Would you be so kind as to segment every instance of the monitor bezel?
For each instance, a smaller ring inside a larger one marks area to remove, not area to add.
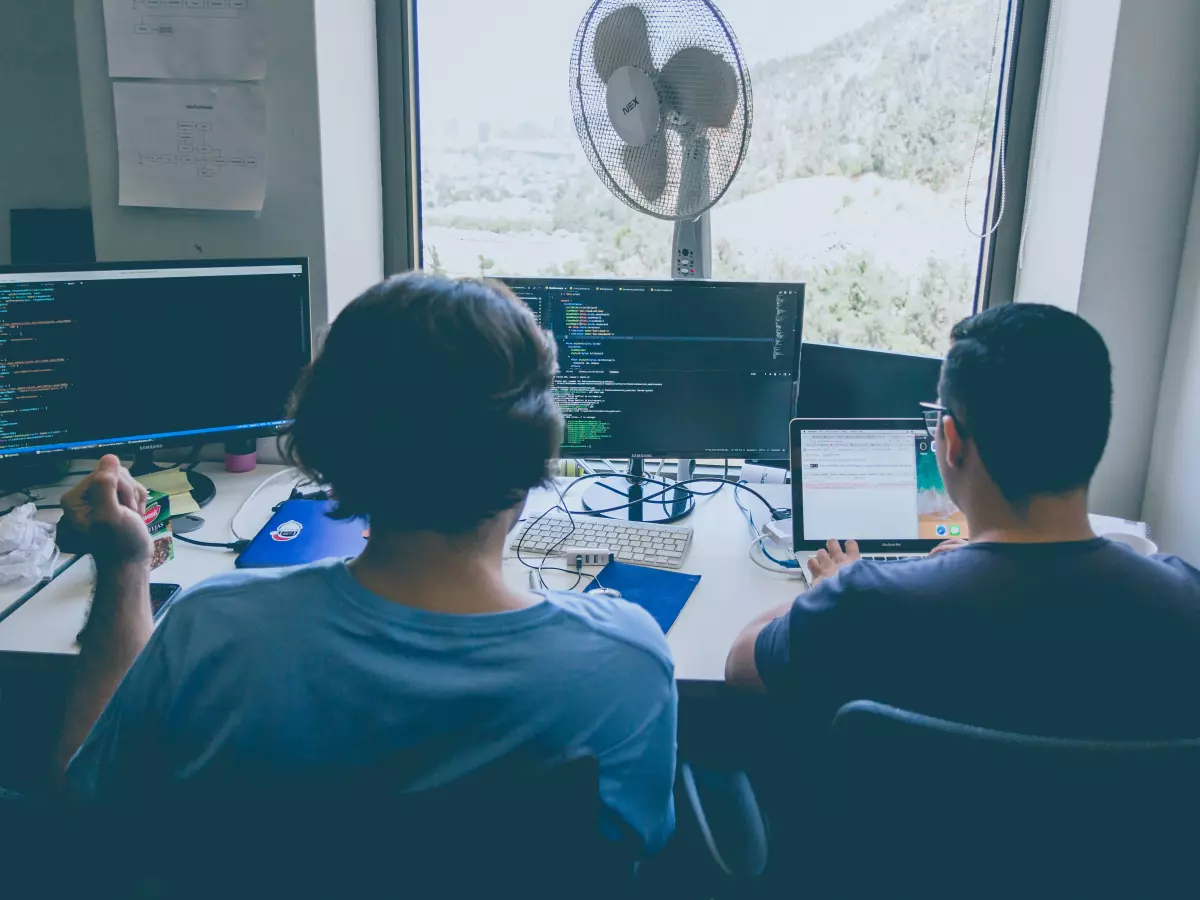
[[[805,430],[926,431],[924,418],[849,418],[845,419],[795,418],[790,424],[790,461],[792,504],[793,552],[810,554],[824,547],[826,539],[803,540],[803,495],[800,465],[800,432]],[[854,535],[846,535],[838,540],[857,539],[861,553],[879,554],[884,553],[928,553],[947,539],[858,540]]]
[[[25,448],[16,451],[0,449],[0,464],[7,465],[28,461],[62,458],[85,459],[108,453],[120,455],[223,442],[231,438],[253,439],[283,434],[291,424],[289,419],[267,425],[231,426],[195,434],[137,439],[121,436],[84,442],[77,446],[51,449]],[[254,266],[301,266],[306,300],[302,310],[303,324],[304,355],[311,363],[313,351],[311,275],[308,257],[299,257],[214,259],[187,259],[140,261],[114,261],[68,264],[0,266],[0,275],[28,275],[102,271],[195,268],[230,268]]]
[[[493,276],[492,279],[511,287],[515,286],[531,288],[541,285],[571,285],[611,287],[621,285],[670,288],[698,286],[763,290],[796,290],[798,297],[795,346],[790,383],[791,395],[789,408],[781,413],[781,420],[786,423],[795,415],[798,393],[806,289],[804,283],[727,281],[706,279],[639,279],[551,277],[522,277]],[[611,459],[709,459],[732,458],[785,459],[787,450],[783,450],[776,456],[770,456],[764,451],[751,448],[740,450],[718,450],[690,447],[642,448],[616,445],[605,449],[605,457]],[[593,453],[584,457],[567,456],[563,458],[599,458]]]

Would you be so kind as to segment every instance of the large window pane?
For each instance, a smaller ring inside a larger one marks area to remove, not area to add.
[[[997,15],[1007,16],[1007,0],[720,0],[751,68],[756,117],[748,160],[727,195],[713,211],[714,278],[801,281],[809,285],[805,338],[918,353],[942,352],[950,323],[972,311],[981,232],[993,151],[992,140],[1004,42]],[[567,72],[571,45],[588,0],[417,0],[424,266],[457,274],[668,277],[672,225],[633,211],[610,194],[588,164],[572,125]]]

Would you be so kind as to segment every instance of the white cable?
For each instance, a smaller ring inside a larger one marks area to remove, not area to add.
[[[1036,110],[1031,155],[1029,166],[1029,179],[1026,191],[1026,206],[1019,245],[1017,267],[1019,271],[1023,269],[1030,219],[1037,197],[1038,160],[1049,85],[1057,56],[1057,31],[1059,15],[1059,0],[1050,0],[1045,44],[1043,54],[1041,79]]]
[[[257,486],[236,511],[230,521],[230,530],[235,540],[239,541],[246,540],[238,532],[236,527],[237,519],[260,493],[268,485],[288,475],[295,475],[299,473],[293,468],[286,468],[265,479]],[[297,485],[301,479],[297,479]]]
[[[757,546],[758,548],[767,537],[764,535],[759,535],[747,548],[751,561],[764,570],[778,574],[782,574],[792,578],[805,578],[800,569],[792,569],[771,564],[755,555],[754,551]]]
[[[969,205],[975,162],[980,146],[990,104],[986,104],[981,113],[976,137],[972,151],[963,204],[964,222],[969,233],[980,240],[986,239],[995,233],[1003,219],[1007,202],[1007,163],[1008,117],[1005,113],[1004,76],[1010,73],[1016,37],[1013,33],[1006,41],[1004,61],[997,92],[997,102],[1000,108],[999,115],[993,114],[997,121],[997,139],[999,144],[1000,184],[1000,205],[995,221],[981,233],[977,233],[971,225]],[[990,94],[990,86],[995,67],[996,50],[999,45],[1000,34],[1006,30],[1001,27],[1006,20],[1004,13],[1007,7],[1012,22],[1016,22],[1020,0],[999,0],[996,26],[987,81],[985,88],[985,100]],[[985,214],[985,223],[990,214]]]
[[[543,590],[550,590],[544,579],[544,569],[548,560],[572,537],[577,527],[564,495],[555,480],[551,479],[550,483],[559,497],[560,503],[546,512],[560,509],[567,514],[570,525],[570,531],[557,543],[543,554],[542,559],[537,568],[537,578]]]

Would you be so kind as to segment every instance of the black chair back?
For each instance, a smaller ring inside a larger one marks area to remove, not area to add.
[[[256,785],[241,777],[235,789],[195,781],[146,807],[100,813],[120,845],[137,847],[145,868],[133,873],[110,867],[101,880],[119,887],[115,894],[132,889],[160,897],[390,897],[583,897],[620,895],[630,883],[634,859],[629,845],[602,835],[597,762],[588,757],[547,768],[504,764],[440,788],[414,793],[394,793],[378,772],[297,778],[264,773]]]
[[[1059,739],[1008,733],[941,720],[861,700],[842,707],[833,723],[829,758],[833,777],[824,794],[824,829],[826,894],[859,896],[1149,896],[1200,895],[1200,866],[1192,862],[1200,812],[1200,740],[1115,742]]]

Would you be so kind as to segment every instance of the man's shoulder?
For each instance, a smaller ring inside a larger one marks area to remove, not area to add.
[[[185,591],[172,603],[172,611],[187,610],[193,612],[224,607],[240,609],[261,608],[275,601],[285,599],[295,603],[307,596],[332,590],[327,571],[334,563],[326,562],[294,569],[276,570],[241,570],[212,577]]]
[[[912,593],[920,595],[957,583],[961,586],[961,579],[965,572],[987,565],[985,560],[961,551],[936,555],[888,561],[865,559],[841,571],[833,581],[847,597],[901,596]]]
[[[864,560],[842,571],[832,583],[842,601],[885,599],[890,603],[906,597],[925,599],[952,594],[957,599],[1004,590],[1010,584],[1027,588],[1044,577],[1071,577],[1079,579],[1081,586],[1093,586],[1097,579],[1116,589],[1128,581],[1147,588],[1200,597],[1200,571],[1175,556],[1146,557],[1123,545],[1098,539],[1059,554],[1056,547],[1041,545],[997,545],[973,546],[932,556],[889,562]]]
[[[668,675],[673,677],[673,661],[663,632],[650,614],[640,607],[625,600],[602,595],[567,592],[551,592],[546,599],[560,610],[567,621],[608,642],[619,651],[649,657],[662,667]]]
[[[1200,571],[1189,563],[1177,556],[1167,555],[1143,556],[1123,545],[1118,545],[1117,549],[1123,564],[1134,577],[1141,581],[1149,581],[1148,585],[1200,602]]]

